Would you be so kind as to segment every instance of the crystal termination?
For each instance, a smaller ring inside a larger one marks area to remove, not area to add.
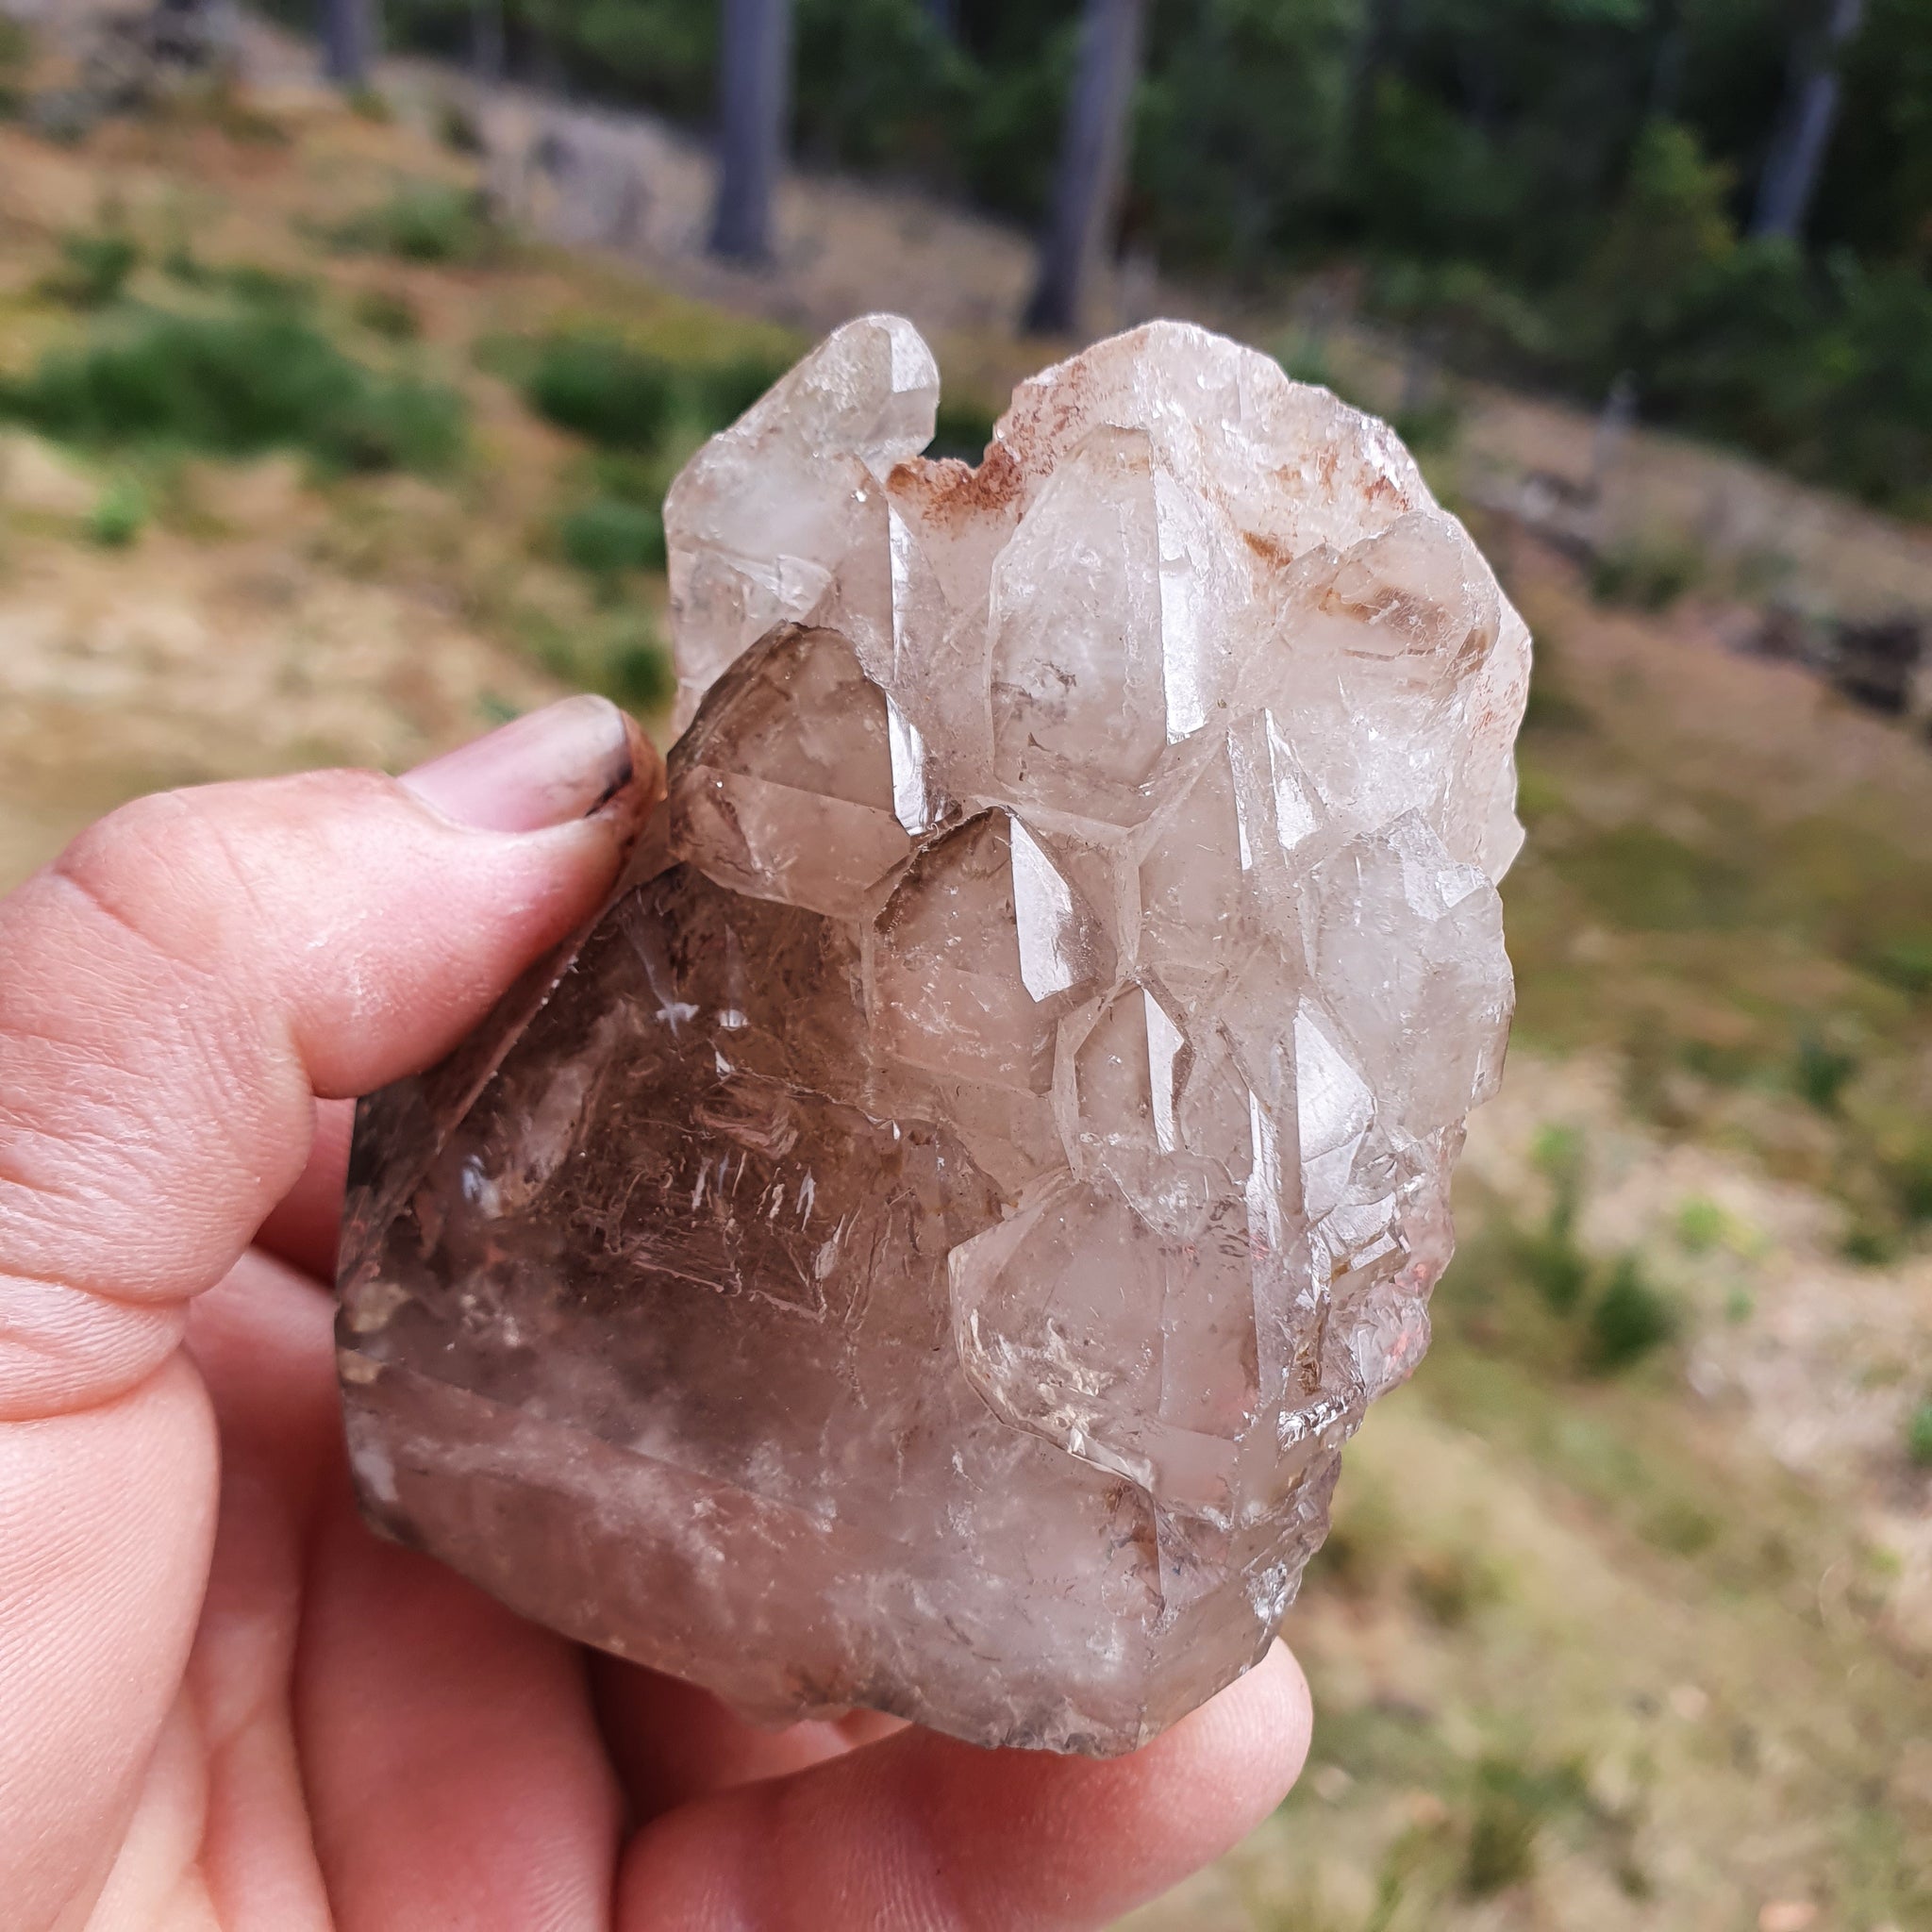
[[[937,368],[908,323],[874,315],[841,327],[685,468],[666,502],[680,715],[666,799],[613,902],[441,1065],[364,1102],[358,1120],[341,1290],[340,1359],[354,1471],[370,1519],[573,1637],[702,1683],[771,1721],[868,1705],[982,1742],[1109,1754],[1141,1743],[1257,1660],[1322,1537],[1342,1442],[1427,1344],[1427,1296],[1451,1253],[1447,1185],[1467,1113],[1497,1082],[1513,996],[1495,884],[1518,848],[1512,745],[1527,691],[1528,636],[1483,560],[1390,431],[1252,352],[1190,325],[1153,324],[1023,383],[979,466],[921,458],[936,423]]]

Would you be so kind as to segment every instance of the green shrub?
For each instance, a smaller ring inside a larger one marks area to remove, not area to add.
[[[1919,1405],[1908,1419],[1907,1429],[1907,1452],[1912,1463],[1923,1468],[1932,1468],[1932,1401],[1925,1401]]]
[[[996,421],[993,412],[974,402],[951,399],[942,395],[938,408],[936,433],[927,454],[935,458],[958,458],[977,466],[992,438]]]
[[[483,134],[475,118],[461,102],[446,97],[438,103],[435,118],[437,135],[442,144],[457,153],[467,156],[480,156],[487,150]]]
[[[542,341],[524,387],[531,407],[554,424],[608,448],[650,449],[668,427],[676,402],[678,380],[674,367],[608,336],[562,333]]]
[[[161,263],[166,274],[183,286],[225,295],[249,307],[300,310],[312,307],[318,291],[314,280],[251,263],[212,264],[202,261],[185,242],[172,248]]]
[[[607,647],[602,689],[614,700],[631,709],[656,713],[668,707],[675,693],[676,682],[668,652],[658,639],[646,630],[635,629],[620,633]]]
[[[142,256],[138,245],[127,236],[111,230],[92,234],[74,234],[61,239],[62,265],[42,282],[43,292],[75,308],[85,309],[102,308],[119,298]]]
[[[1870,966],[1877,975],[1905,992],[1917,996],[1932,995],[1932,932],[1896,938],[1874,948],[1870,957]]]
[[[1854,1055],[1832,1046],[1809,1031],[1799,1039],[1791,1074],[1796,1091],[1810,1106],[1824,1113],[1837,1113],[1840,1108],[1843,1091],[1857,1073],[1859,1062]]]
[[[1849,1227],[1840,1240],[1840,1251],[1846,1259],[1863,1267],[1887,1267],[1898,1258],[1903,1245],[1895,1230],[1860,1221]]]
[[[1547,1306],[1555,1312],[1567,1313],[1578,1305],[1591,1274],[1591,1262],[1577,1242],[1576,1232],[1585,1176],[1586,1150],[1582,1135],[1574,1126],[1553,1124],[1541,1129],[1531,1149],[1531,1159],[1550,1186],[1550,1208],[1541,1228],[1522,1238],[1520,1265]]]
[[[475,191],[435,185],[418,185],[400,189],[388,200],[349,219],[331,231],[329,239],[338,247],[347,251],[389,254],[402,259],[431,264],[460,264],[480,261],[492,253],[499,240],[483,197]]]
[[[722,363],[691,371],[690,395],[694,406],[695,426],[708,436],[730,425],[765,393],[790,367],[790,360],[758,353],[744,353]]]
[[[1627,606],[1649,611],[1666,610],[1703,579],[1707,573],[1704,559],[1695,546],[1680,541],[1644,538],[1610,546],[1593,558],[1588,580],[1591,596],[1600,604]]]
[[[595,577],[611,577],[628,571],[662,568],[665,561],[665,538],[660,515],[647,507],[602,495],[569,510],[560,522],[558,533],[563,553],[574,566]]]
[[[9,118],[20,111],[24,104],[24,94],[17,78],[28,65],[32,52],[32,42],[26,28],[5,12],[0,12],[0,119]]]
[[[1538,1773],[1509,1759],[1491,1757],[1483,1759],[1476,1769],[1474,1801],[1464,1857],[1460,1889],[1471,1899],[1489,1898],[1528,1879],[1535,1870],[1537,1842],[1544,1819],[1579,1801],[1573,1778]]]
[[[1675,1311],[1645,1276],[1637,1257],[1626,1255],[1613,1267],[1608,1281],[1589,1311],[1586,1364],[1597,1374],[1614,1374],[1631,1366],[1672,1339],[1676,1329]]]
[[[369,289],[357,297],[354,307],[355,321],[372,333],[392,341],[413,341],[421,334],[421,319],[416,307],[405,293],[382,289]]]
[[[551,422],[610,451],[661,457],[674,450],[679,454],[737,420],[790,366],[765,354],[748,353],[710,365],[678,362],[638,349],[610,334],[575,330],[550,335],[535,345],[534,355],[519,355],[513,344],[497,345],[491,358],[504,372],[519,378],[529,405]]]
[[[1909,1226],[1932,1223],[1932,1136],[1924,1137],[1886,1162],[1886,1175],[1902,1218]]]
[[[461,451],[465,421],[462,398],[445,387],[405,376],[379,375],[343,355],[328,339],[300,318],[267,311],[209,318],[159,314],[97,338],[79,349],[50,352],[25,378],[0,384],[0,415],[21,420],[58,440],[98,445],[157,444],[244,456],[277,446],[304,449],[330,467],[358,470],[445,468]]]
[[[131,479],[122,478],[110,484],[96,503],[86,523],[89,538],[102,548],[124,548],[138,539],[148,519],[148,506],[144,492]]]
[[[580,689],[599,691],[633,710],[655,712],[668,705],[676,688],[669,655],[647,622],[636,612],[618,609],[599,613],[589,621],[566,626],[551,615],[532,610],[522,613],[518,625],[525,647],[552,675]]]
[[[1724,1241],[1729,1226],[1729,1218],[1721,1205],[1706,1197],[1694,1196],[1686,1199],[1679,1208],[1676,1219],[1677,1237],[1682,1245],[1692,1254],[1703,1255],[1714,1249]]]

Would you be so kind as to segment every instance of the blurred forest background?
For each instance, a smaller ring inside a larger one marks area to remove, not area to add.
[[[1502,1096],[1474,1119],[1430,1357],[1350,1445],[1334,1531],[1288,1622],[1319,1706],[1309,1773],[1281,1812],[1215,1869],[1135,1918],[1136,1932],[1904,1932],[1932,1925],[1932,8],[1924,0],[0,0],[0,890],[122,798],[164,786],[345,761],[398,769],[575,687],[607,691],[661,730],[668,688],[661,492],[682,461],[829,325],[870,307],[911,314],[941,361],[941,452],[976,458],[1014,381],[1093,333],[1165,311],[1224,326],[1397,424],[1530,620],[1539,659],[1520,756],[1528,845],[1504,887],[1520,1014]]]
[[[1626,371],[1644,416],[1724,439],[1881,505],[1924,511],[1932,458],[1932,14],[1920,0],[1145,0],[1131,28],[1141,40],[1118,244],[1176,270],[1251,283],[1341,258],[1357,268],[1368,311],[1421,330],[1457,365],[1597,397]],[[1082,25],[1081,0],[795,0],[795,147],[808,163],[887,172],[1032,225],[1047,209]],[[722,11],[714,0],[484,0],[497,61],[593,98],[648,106],[695,126],[713,111]],[[469,59],[477,44],[478,0],[387,0],[391,43]],[[308,0],[279,0],[287,18],[304,18]]]

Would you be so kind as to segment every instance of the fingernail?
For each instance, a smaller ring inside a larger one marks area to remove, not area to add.
[[[486,736],[415,769],[401,780],[404,786],[457,822],[478,829],[516,832],[543,829],[586,817],[630,782],[635,774],[630,727],[623,713],[605,698],[587,694],[568,698],[508,723]]]

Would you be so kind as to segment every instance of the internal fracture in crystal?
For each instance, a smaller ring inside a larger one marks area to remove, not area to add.
[[[980,466],[924,458],[939,395],[934,359],[908,323],[874,315],[842,327],[689,464],[666,500],[679,716],[666,801],[612,903],[442,1065],[364,1102],[358,1123],[338,1332],[352,1460],[368,1515],[560,1631],[705,1685],[770,1720],[869,1705],[980,1741],[1108,1754],[1143,1742],[1262,1655],[1323,1533],[1342,1442],[1427,1344],[1427,1297],[1451,1251],[1447,1190],[1466,1115],[1497,1082],[1512,998],[1495,884],[1518,848],[1512,746],[1528,683],[1527,632],[1390,430],[1227,340],[1166,323],[1104,342],[1021,386]]]

